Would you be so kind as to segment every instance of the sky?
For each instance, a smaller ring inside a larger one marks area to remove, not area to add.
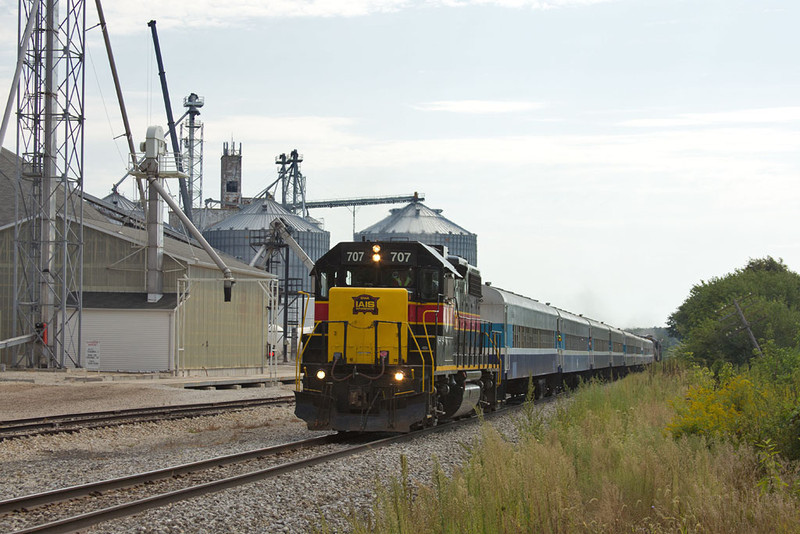
[[[152,123],[167,127],[148,21],[156,20],[173,109],[181,115],[183,98],[193,92],[204,97],[204,198],[219,198],[219,163],[224,141],[242,145],[244,194],[255,195],[278,177],[275,156],[296,149],[302,154],[308,200],[423,193],[425,204],[478,236],[478,264],[485,282],[621,327],[663,325],[697,283],[745,266],[750,258],[781,257],[791,270],[800,271],[797,216],[800,180],[800,2],[789,0],[233,0],[106,1],[103,6],[136,144]],[[94,27],[87,34],[85,153],[85,191],[102,198],[124,174],[127,148],[100,31]],[[0,0],[0,93],[5,103],[16,57],[17,0]],[[352,239],[353,213],[346,208],[312,210],[311,215],[323,220],[333,243]],[[383,219],[394,205],[357,208],[357,231]],[[87,28],[97,25],[95,2],[86,2]],[[3,146],[14,151],[13,122]],[[136,188],[127,180],[120,191],[132,197]]]

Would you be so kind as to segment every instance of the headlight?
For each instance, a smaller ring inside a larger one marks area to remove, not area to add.
[[[373,245],[372,249],[375,254],[379,253],[381,249],[380,245],[376,244],[374,245]]]
[[[375,253],[374,255],[373,253],[372,260],[375,262],[379,262],[381,259],[381,257],[379,253]]]
[[[404,380],[405,376],[403,371],[398,371],[394,373],[394,377],[395,381],[400,382]]]
[[[320,380],[324,380],[326,376],[326,373],[323,369],[319,369],[316,373],[316,378]]]

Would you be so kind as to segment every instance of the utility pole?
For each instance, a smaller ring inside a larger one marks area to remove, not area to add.
[[[747,320],[738,301],[734,297],[733,302],[742,325],[741,329],[739,330],[743,329],[747,331],[751,343],[760,356],[763,357],[763,353],[752,331],[750,323]]]

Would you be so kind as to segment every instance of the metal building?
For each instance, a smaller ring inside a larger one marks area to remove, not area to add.
[[[147,237],[145,231],[111,220],[88,203],[83,203],[83,253],[82,330],[80,351],[65,367],[81,367],[107,371],[164,371],[185,375],[239,374],[264,373],[268,365],[270,327],[275,318],[268,315],[276,308],[277,284],[274,276],[231,258],[226,261],[236,279],[231,302],[224,302],[221,275],[213,261],[203,249],[189,242],[165,235],[164,240],[163,297],[157,302],[148,302],[146,293]],[[14,296],[14,234],[16,218],[13,203],[4,202],[0,204],[0,341],[15,337],[12,307]],[[13,198],[16,157],[3,148],[0,152],[0,199]],[[13,346],[0,350],[0,362],[8,367],[20,366],[25,361],[20,358],[19,347]]]
[[[354,234],[354,240],[382,241],[418,241],[430,245],[443,245],[447,247],[449,254],[457,255],[466,259],[471,265],[477,265],[477,235],[472,233],[441,215],[442,209],[432,209],[415,200],[403,208],[392,209],[388,217]]]

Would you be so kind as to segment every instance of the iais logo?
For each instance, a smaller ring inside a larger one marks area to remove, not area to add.
[[[365,294],[353,297],[354,303],[353,314],[364,313],[370,313],[374,315],[378,315],[378,309],[377,302],[380,297],[375,297]]]

